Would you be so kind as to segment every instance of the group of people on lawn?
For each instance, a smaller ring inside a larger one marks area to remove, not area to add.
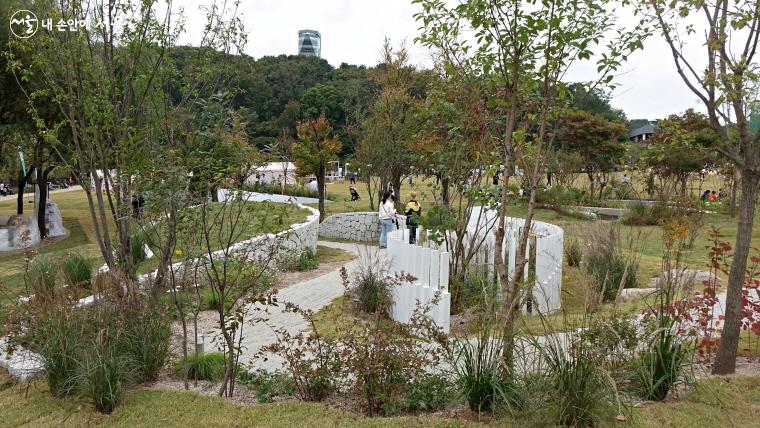
[[[727,194],[722,187],[717,194],[715,190],[705,190],[700,197],[701,202],[716,202],[723,199],[727,197]]]

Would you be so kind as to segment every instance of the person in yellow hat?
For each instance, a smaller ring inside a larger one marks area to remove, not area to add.
[[[413,190],[410,194],[410,199],[405,209],[406,221],[407,228],[409,229],[409,244],[416,244],[416,240],[417,230],[418,225],[417,221],[422,214],[421,206],[417,200],[417,195]]]

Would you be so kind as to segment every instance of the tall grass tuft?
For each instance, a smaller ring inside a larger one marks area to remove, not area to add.
[[[580,244],[577,240],[573,239],[568,242],[565,248],[565,256],[569,267],[579,267],[582,259],[582,252]]]
[[[73,287],[78,286],[89,288],[91,288],[93,267],[92,262],[80,254],[78,253],[72,253],[63,259],[61,266],[64,276],[68,285]]]
[[[38,292],[53,291],[55,288],[59,266],[55,260],[44,256],[37,256],[30,264],[28,270],[28,276],[33,286]]]
[[[478,412],[491,410],[495,399],[503,383],[504,372],[502,362],[502,347],[501,342],[498,338],[492,337],[493,326],[487,322],[483,322],[478,331],[478,335],[475,341],[467,340],[459,341],[452,357],[456,378],[470,409]]]
[[[390,308],[392,283],[387,277],[387,273],[384,267],[386,265],[380,260],[379,252],[368,251],[366,254],[362,254],[358,261],[358,264],[351,279],[351,286],[350,293],[357,304],[360,310],[366,313],[374,313],[381,309]]]
[[[688,382],[688,372],[692,350],[690,343],[677,335],[671,328],[664,328],[655,332],[648,346],[632,364],[632,375],[631,384],[636,394],[642,399],[656,401],[663,401],[674,386],[683,381]]]
[[[82,357],[82,350],[81,341],[83,324],[81,320],[66,313],[60,313],[53,316],[44,317],[39,323],[32,342],[34,347],[44,359],[44,370],[50,392],[54,397],[62,397],[75,393],[79,386],[79,363]]]
[[[602,364],[585,340],[581,340],[571,345],[569,350],[558,340],[550,339],[547,344],[541,345],[542,351],[542,356],[547,367],[546,375],[551,386],[550,391],[550,405],[553,410],[556,423],[565,426],[595,426],[603,410],[610,406],[611,387],[606,374],[601,370]]]
[[[121,353],[129,360],[130,367],[136,382],[152,381],[156,379],[160,370],[169,359],[169,341],[171,334],[170,326],[166,314],[160,312],[154,308],[137,308],[130,311],[124,319],[122,335],[122,339],[119,344]]]
[[[97,410],[108,415],[120,404],[124,396],[126,380],[128,373],[128,361],[118,348],[117,342],[112,337],[108,337],[109,330],[102,330],[93,341],[90,349],[86,354],[81,372],[82,384],[82,389],[85,394],[92,402]]]

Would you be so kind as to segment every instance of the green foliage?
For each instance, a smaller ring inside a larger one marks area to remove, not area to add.
[[[139,382],[154,381],[169,358],[171,330],[166,314],[157,310],[146,310],[142,308],[129,308],[124,316],[124,320],[120,334],[122,335],[118,350],[127,360],[130,372]]]
[[[37,256],[29,265],[27,275],[37,292],[48,292],[54,290],[56,283],[59,267],[58,262],[46,256]]]
[[[663,203],[651,204],[636,203],[630,206],[627,212],[620,219],[621,223],[632,226],[644,226],[661,225],[675,217],[689,214],[679,209],[670,207]]]
[[[461,275],[457,275],[451,278],[449,291],[451,295],[451,307],[452,313],[461,313],[471,308],[484,309],[494,304],[497,300],[499,289],[497,278],[495,275],[490,274],[486,271],[471,267]]]
[[[641,153],[641,163],[643,167],[652,169],[655,173],[665,177],[682,178],[693,172],[699,172],[702,168],[715,162],[717,158],[717,151],[721,143],[720,138],[713,129],[707,116],[691,109],[680,115],[671,115],[667,119],[658,121],[658,131],[647,140]]]
[[[587,240],[586,263],[586,270],[590,275],[593,286],[604,302],[614,301],[620,288],[636,288],[638,283],[638,259],[630,252],[626,252],[621,248],[619,231],[616,227],[611,226],[594,230]]]
[[[391,291],[393,284],[387,277],[385,269],[376,256],[365,257],[360,258],[351,280],[350,293],[358,308],[363,312],[371,314],[384,310],[389,307],[391,300]]]
[[[61,264],[61,267],[65,278],[69,286],[79,286],[87,288],[91,286],[93,266],[91,261],[78,253],[71,253],[64,258]]]
[[[584,341],[579,341],[567,352],[561,342],[551,340],[543,349],[542,356],[547,365],[546,375],[549,382],[549,401],[556,423],[563,426],[595,426],[603,410],[609,407],[612,400],[612,391],[606,375],[601,368],[600,360]]]
[[[219,352],[212,352],[199,355],[194,353],[189,355],[186,363],[181,359],[174,361],[174,372],[177,377],[195,380],[205,380],[210,381],[219,380],[223,378],[226,367],[227,360],[225,355]]]
[[[301,251],[297,250],[287,252],[281,257],[280,264],[283,269],[288,270],[306,271],[316,269],[319,264],[316,256],[310,246]]]
[[[536,193],[536,202],[540,204],[560,206],[564,206],[583,205],[589,198],[585,191],[572,187],[567,187],[560,185],[556,185],[551,187],[550,187]]]
[[[581,246],[577,239],[572,239],[565,244],[565,255],[567,262],[568,266],[573,267],[579,267],[583,257]]]
[[[45,360],[44,366],[50,392],[56,396],[62,396],[78,393],[86,395],[101,412],[109,413],[120,403],[124,390],[128,385],[154,380],[168,358],[170,331],[168,321],[165,314],[152,305],[138,298],[127,301],[104,296],[102,300],[85,307],[74,306],[70,300],[61,296],[52,296],[52,298],[33,302],[35,306],[24,338]]]
[[[592,171],[609,171],[621,162],[625,153],[625,149],[621,142],[626,140],[627,132],[625,124],[618,122],[610,121],[590,113],[577,111],[569,111],[563,119],[564,125],[560,134],[562,147],[566,150],[573,151],[581,154],[586,169]]]
[[[663,401],[675,385],[686,380],[693,350],[691,344],[687,339],[678,336],[669,325],[655,332],[647,347],[631,364],[631,386],[636,394],[642,399],[656,401]]]
[[[502,386],[506,383],[502,355],[502,348],[498,339],[492,338],[491,333],[495,331],[496,327],[486,322],[479,327],[478,335],[475,340],[467,340],[459,341],[451,359],[455,367],[455,372],[458,384],[465,397],[470,409],[477,412],[491,410]]]
[[[270,372],[263,370],[259,370],[252,372],[241,370],[238,376],[239,382],[254,390],[254,396],[259,403],[267,403],[272,402],[275,397],[282,396],[293,396],[295,393],[295,385],[292,379],[285,375],[279,372]]]
[[[43,357],[45,374],[50,392],[54,397],[61,397],[75,393],[80,385],[78,377],[83,343],[81,338],[84,327],[80,319],[63,312],[43,317],[36,326],[36,330],[32,341],[34,349]]]
[[[90,350],[85,353],[83,365],[80,374],[83,392],[93,403],[96,409],[102,413],[109,414],[120,404],[123,399],[125,388],[129,374],[128,367],[129,362],[125,355],[119,350],[116,342],[100,335],[90,345]],[[110,334],[116,334],[112,330]]]
[[[407,411],[438,411],[443,409],[451,402],[456,393],[454,386],[448,378],[439,374],[430,374],[408,384],[403,398],[403,408]]]

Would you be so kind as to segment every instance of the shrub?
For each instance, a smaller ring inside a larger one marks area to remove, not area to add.
[[[465,272],[452,278],[450,287],[451,301],[451,309],[452,313],[460,313],[465,311],[470,308],[476,308],[485,309],[498,300],[499,290],[498,281],[496,275],[487,273],[487,271],[470,268]]]
[[[418,380],[410,382],[406,387],[406,391],[403,400],[403,406],[406,411],[437,411],[442,409],[450,402],[455,395],[455,390],[453,385],[446,377],[439,374],[430,374]]]
[[[42,256],[37,256],[30,264],[28,270],[28,276],[32,284],[37,290],[39,292],[51,291],[55,288],[59,266],[57,262],[50,258]]]
[[[560,185],[556,185],[543,190],[536,191],[536,202],[540,204],[558,206],[581,205],[586,198],[585,192],[579,189],[570,187],[565,187]]]
[[[632,374],[631,385],[638,396],[644,400],[660,401],[664,400],[673,386],[682,381],[687,380],[686,378],[692,347],[689,342],[680,337],[668,326],[656,332],[646,348],[632,364]]]
[[[82,286],[86,288],[90,288],[92,280],[93,267],[92,262],[80,254],[78,253],[71,253],[62,262],[61,267],[67,282],[69,286]]]
[[[177,376],[184,379],[185,378],[193,380],[207,380],[211,381],[223,378],[226,366],[226,356],[219,352],[212,352],[199,355],[194,353],[189,355],[187,361],[187,367],[182,359],[175,361],[174,367],[174,371]]]
[[[166,361],[169,351],[170,330],[166,314],[156,310],[156,306],[138,294],[125,298],[114,298],[106,292],[99,299],[87,306],[76,306],[76,296],[57,292],[48,299],[34,300],[29,304],[35,305],[20,327],[21,331],[15,340],[23,341],[44,358],[44,365],[49,388],[52,394],[58,397],[78,393],[88,396],[99,411],[109,414],[120,402],[125,388],[135,382],[142,382],[154,379]]]
[[[147,240],[143,232],[138,230],[132,234],[131,241],[131,254],[133,263],[138,264],[146,260],[147,256],[144,249],[147,242]]]
[[[202,294],[203,304],[204,307],[209,310],[218,310],[220,306],[221,302],[220,301],[220,297],[217,291],[212,288],[208,288],[203,290]]]
[[[573,267],[579,267],[582,259],[582,252],[581,247],[579,243],[576,239],[572,239],[566,244],[565,251],[565,255],[567,260],[568,266]]]
[[[285,375],[279,372],[270,372],[263,370],[259,370],[252,372],[241,370],[238,376],[239,381],[254,390],[254,395],[259,403],[265,403],[272,402],[275,396],[291,396],[295,394],[295,385],[292,379]]]

